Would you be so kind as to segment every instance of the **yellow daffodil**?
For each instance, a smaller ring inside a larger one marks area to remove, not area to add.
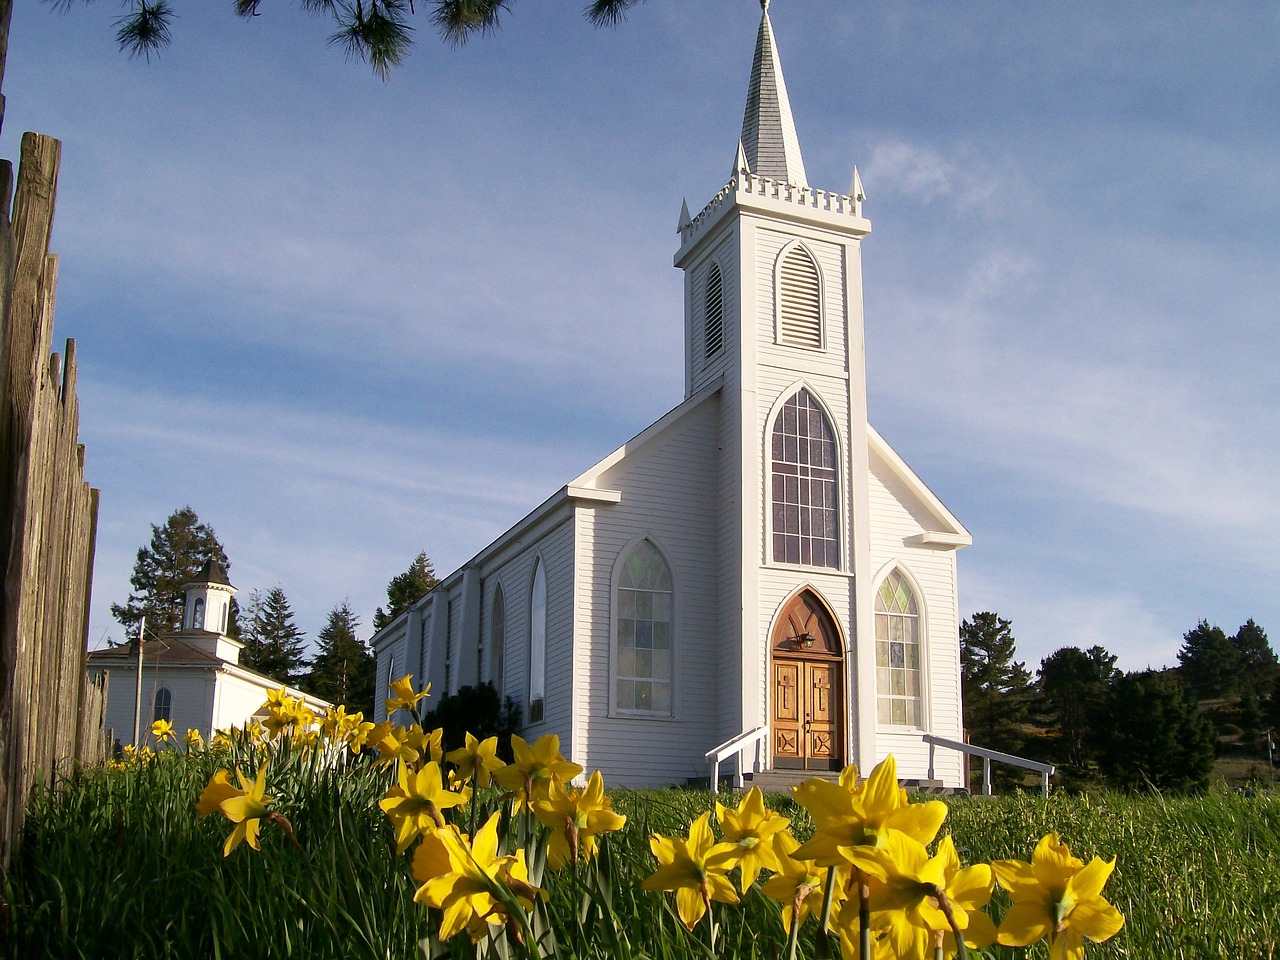
[[[204,745],[203,738],[199,730],[194,728],[188,728],[183,739],[189,749],[194,750],[201,749]]]
[[[458,783],[463,783],[474,780],[475,786],[482,788],[487,787],[491,781],[492,773],[503,766],[503,762],[497,758],[497,736],[480,741],[468,731],[465,735],[465,746],[447,753],[446,759],[456,767],[451,779]]]
[[[744,895],[764,868],[774,872],[781,870],[779,860],[774,848],[774,838],[789,826],[790,820],[765,808],[762,790],[753,786],[734,811],[717,802],[716,814],[724,841],[733,843],[739,848],[740,888]]]
[[[389,723],[384,730],[381,725],[371,733],[371,739],[379,754],[378,765],[386,767],[399,762],[416,767],[421,757],[421,753],[410,744],[410,732],[408,728]],[[372,737],[382,734],[375,742]]]
[[[951,837],[944,837],[932,859],[921,844],[895,831],[887,836],[885,848],[889,865],[887,881],[873,887],[870,903],[873,913],[883,920],[888,942],[897,957],[931,960],[938,945],[946,952],[955,952],[955,940],[951,922],[964,933],[966,945],[983,948],[995,942],[995,925],[979,909],[989,901],[994,884],[991,869],[986,863],[962,868]]]
[[[675,838],[653,835],[650,839],[651,850],[659,863],[659,869],[641,883],[646,890],[675,891],[678,914],[690,931],[709,909],[712,901],[738,903],[738,896],[726,874],[736,865],[739,854],[735,843],[716,843],[710,825],[710,812],[699,817],[691,826],[688,839]]]
[[[512,856],[498,856],[498,826],[500,815],[496,813],[479,829],[472,844],[452,826],[438,831],[424,839],[415,852],[412,866],[414,877],[422,882],[414,896],[414,901],[444,911],[438,936],[443,942],[470,926],[474,939],[483,929],[482,923],[501,925],[510,917],[503,899],[505,894],[518,898],[525,909],[532,907],[532,897],[536,892],[529,884],[523,849]]]
[[[259,819],[270,815],[268,806],[273,800],[265,795],[266,764],[259,768],[256,780],[252,782],[237,769],[237,776],[241,784],[240,790],[231,784],[229,772],[224,769],[217,771],[206,786],[197,802],[197,812],[203,817],[219,811],[237,826],[224,844],[224,857],[229,855],[241,842],[247,842],[255,850],[260,849],[259,836]]]
[[[814,778],[793,789],[795,800],[812,814],[815,825],[813,836],[795,854],[798,858],[815,860],[819,865],[832,866],[844,862],[852,863],[864,876],[884,880],[887,875],[885,846],[889,835],[897,831],[922,845],[931,843],[946,817],[947,807],[941,800],[910,805],[905,791],[897,784],[895,759],[890,756],[874,768],[868,779],[858,784],[856,767],[850,766],[842,773],[839,784]]]
[[[839,933],[841,947],[841,956],[845,958],[861,958],[860,935],[860,908],[857,899],[850,899],[838,903],[833,907],[831,919],[833,929]],[[885,917],[881,914],[872,914],[869,922],[871,949],[870,960],[900,960],[890,945],[885,924]]]
[[[761,892],[766,896],[782,903],[782,920],[785,931],[790,934],[793,922],[802,924],[808,915],[821,909],[828,868],[818,866],[811,860],[796,860],[791,855],[801,846],[787,831],[777,833],[774,839],[774,847],[779,864],[776,874],[761,886]],[[840,896],[841,886],[837,882],[836,896]]]
[[[393,696],[384,700],[388,716],[399,709],[404,709],[412,712],[420,701],[428,697],[430,693],[431,684],[429,682],[418,694],[413,691],[412,675],[408,674],[390,684],[389,691]]]
[[[151,732],[154,739],[159,742],[176,739],[175,733],[171,723],[167,720],[163,719],[157,719],[151,726]]]
[[[375,724],[365,721],[361,712],[348,713],[342,704],[328,710],[320,722],[321,730],[328,739],[339,742],[349,747],[353,754],[358,754],[375,728]]]
[[[591,860],[595,855],[597,834],[619,830],[625,825],[626,817],[613,812],[610,799],[605,795],[602,774],[597,770],[592,775],[585,790],[568,789],[560,781],[552,781],[549,786],[547,799],[533,801],[532,809],[536,817],[552,830],[547,851],[547,864],[554,870],[561,869],[565,864]]]
[[[466,796],[445,790],[439,765],[430,761],[415,773],[402,761],[399,767],[399,784],[390,789],[378,805],[394,823],[398,854],[405,851],[415,838],[445,825],[440,811],[460,805],[466,801]]]
[[[1002,945],[1024,946],[1048,937],[1050,960],[1080,960],[1084,956],[1083,937],[1099,943],[1115,935],[1123,927],[1124,919],[1117,909],[1102,897],[1102,890],[1115,865],[1115,859],[1107,863],[1096,857],[1087,865],[1073,855],[1056,834],[1049,834],[1038,843],[1030,863],[1016,860],[998,860],[991,864],[996,880],[1010,893],[1013,903],[1000,924],[998,939]]]
[[[424,762],[428,760],[443,764],[444,757],[443,744],[444,728],[437,728],[426,734],[419,724],[414,723],[407,728],[406,745],[417,753],[420,759]]]
[[[524,806],[534,799],[546,799],[551,781],[567,782],[583,773],[583,767],[567,761],[560,753],[558,735],[548,734],[539,738],[532,747],[516,734],[510,737],[515,761],[494,772],[493,777],[503,788],[515,792],[519,805]]]

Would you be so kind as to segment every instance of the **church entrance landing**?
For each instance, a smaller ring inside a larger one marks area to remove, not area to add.
[[[805,589],[787,602],[775,624],[771,641],[773,696],[772,722],[773,767],[813,770],[837,770],[843,768],[843,648],[835,621],[826,605],[813,591]]]

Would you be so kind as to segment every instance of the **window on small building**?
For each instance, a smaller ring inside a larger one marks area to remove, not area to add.
[[[777,562],[835,568],[839,567],[836,450],[833,434],[823,411],[809,391],[802,388],[783,405],[772,427],[772,520],[773,560]]]
[[[881,584],[876,594],[875,607],[876,670],[877,676],[877,719],[881,724],[920,727],[922,717],[921,656],[919,609],[912,589],[900,571],[894,570]]]
[[[203,630],[205,618],[205,606],[203,598],[196,598],[193,603],[192,626],[192,630]]]
[[[614,664],[615,706],[617,710],[672,715],[673,647],[673,594],[671,570],[662,555],[649,539],[638,541],[626,556],[618,580],[616,601],[617,617],[616,655]]]
[[[153,722],[160,720],[171,721],[172,695],[170,689],[161,687],[155,690],[153,705]]]
[[[454,650],[454,641],[453,618],[454,600],[450,599],[447,604],[446,609],[444,670],[444,695],[451,695],[455,692],[452,687]]]
[[[704,345],[704,359],[709,359],[718,353],[723,345],[723,284],[721,271],[717,263],[712,263],[707,276],[704,301],[704,318],[705,322]]]
[[[545,575],[543,565],[540,560],[535,562],[530,598],[529,671],[529,698],[528,717],[530,723],[542,721],[544,714],[546,638],[546,613],[547,595]]]
[[[778,269],[778,339],[780,343],[820,350],[823,345],[821,281],[816,262],[806,249],[798,245],[791,248],[782,259]]]

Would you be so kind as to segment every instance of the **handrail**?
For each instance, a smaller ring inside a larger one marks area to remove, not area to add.
[[[706,752],[703,757],[712,762],[711,791],[713,795],[718,794],[719,767],[721,762],[735,753],[745,754],[746,748],[754,741],[757,745],[757,765],[761,759],[761,745],[770,731],[767,723],[740,734]],[[741,789],[744,783],[741,757],[734,780],[735,787]]]
[[[956,750],[966,754],[981,757],[983,761],[983,795],[992,796],[991,762],[995,761],[1039,772],[1041,776],[1043,796],[1047,797],[1049,793],[1050,779],[1055,771],[1054,765],[1016,756],[991,749],[924,733],[922,740],[929,745],[929,755],[928,776],[930,780],[934,779],[935,746],[940,746]]]

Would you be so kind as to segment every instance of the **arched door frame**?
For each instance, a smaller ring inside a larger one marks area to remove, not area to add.
[[[771,765],[776,768],[840,770],[846,765],[849,739],[847,645],[843,627],[823,594],[810,583],[797,588],[779,605],[769,631],[769,698]]]

